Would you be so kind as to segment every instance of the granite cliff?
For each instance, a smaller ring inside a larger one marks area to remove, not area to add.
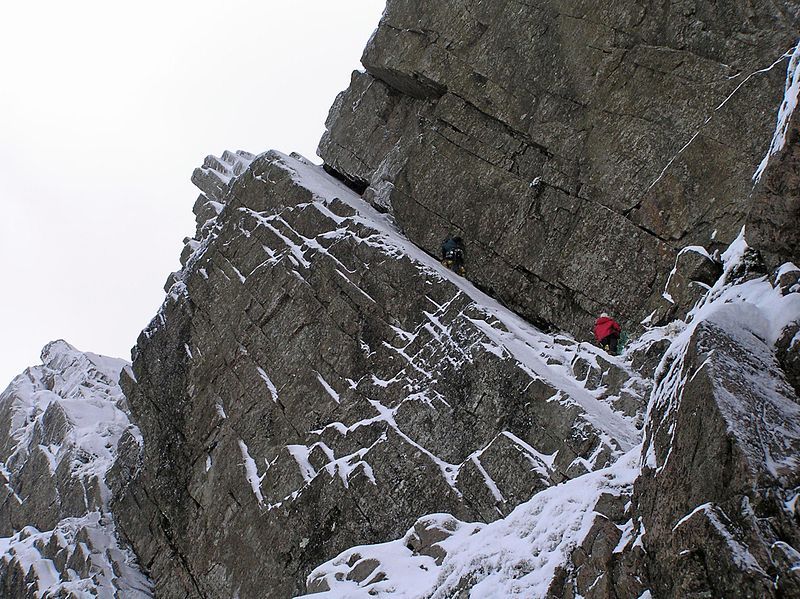
[[[349,86],[334,102],[319,150],[325,166],[276,151],[211,155],[192,177],[199,190],[196,236],[186,240],[179,271],[168,277],[163,307],[136,341],[131,366],[55,343],[0,396],[0,483],[0,585],[12,597],[483,597],[633,598],[674,597],[791,597],[800,595],[800,264],[800,113],[795,113],[800,87],[800,4],[793,2],[424,2],[391,0]],[[632,338],[622,356],[612,356],[586,341],[594,317],[604,309],[619,316]],[[438,245],[448,232],[467,239],[468,276],[461,278],[438,264]]]

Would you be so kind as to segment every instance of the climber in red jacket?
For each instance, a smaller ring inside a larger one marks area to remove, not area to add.
[[[597,319],[594,328],[594,335],[599,345],[610,354],[616,355],[621,331],[620,325],[605,312]]]

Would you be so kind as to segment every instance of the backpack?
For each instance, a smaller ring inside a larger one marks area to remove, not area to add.
[[[463,250],[457,247],[453,247],[446,250],[444,255],[445,259],[452,260],[458,262],[463,261]]]

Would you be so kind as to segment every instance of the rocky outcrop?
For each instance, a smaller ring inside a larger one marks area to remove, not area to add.
[[[197,236],[162,309],[138,341],[131,378],[123,373],[122,385],[146,441],[139,468],[120,468],[131,475],[114,505],[119,525],[154,579],[157,596],[286,597],[305,590],[305,578],[312,568],[350,546],[393,538],[426,513],[447,512],[463,520],[488,522],[502,517],[538,491],[606,466],[637,443],[648,385],[619,362],[565,336],[543,334],[414,247],[362,199],[315,166],[271,151],[258,157],[214,200],[224,206],[209,224],[200,219]],[[118,451],[126,463],[137,464],[139,447],[132,443]]]
[[[748,224],[755,238],[774,241],[728,261],[724,286],[740,275],[753,281],[795,251],[791,236],[782,236],[794,208],[770,212],[768,195],[791,189],[792,100],[798,14],[796,2],[734,6],[521,2],[428,4],[391,0],[349,89],[336,98],[320,148],[326,171],[349,189],[295,155],[231,153],[208,159],[192,178],[203,193],[195,206],[199,229],[180,257],[184,268],[167,281],[168,300],[137,342],[132,375],[121,381],[147,443],[122,438],[114,480],[119,527],[145,564],[160,596],[286,596],[306,592],[403,592],[410,596],[457,596],[473,589],[515,593],[515,576],[528,579],[532,595],[606,597],[693,591],[686,581],[664,575],[653,554],[676,567],[674,524],[697,506],[685,486],[692,473],[645,474],[634,489],[647,378],[664,376],[663,351],[674,352],[682,331],[713,327],[699,312],[712,296],[723,268],[722,249]],[[603,309],[622,315],[626,323],[675,324],[650,330],[629,352],[642,378],[628,366],[548,327],[585,338],[593,317]],[[442,269],[432,257],[448,231],[467,238],[468,282]],[[654,431],[681,428],[694,440],[692,421],[651,407],[647,456],[665,451]],[[383,552],[425,574],[420,587],[399,579]],[[669,484],[679,487],[670,510],[657,516],[654,497]],[[702,410],[722,414],[710,435],[721,435],[730,422],[713,393]],[[765,589],[721,544],[743,586]],[[751,478],[726,495],[708,497],[725,505],[754,492]],[[692,573],[696,587],[720,591],[724,575]],[[780,352],[779,365],[793,364],[794,340],[769,340]],[[497,547],[522,528],[524,541],[509,553]],[[510,564],[515,575],[488,575],[489,564]],[[771,556],[765,580],[788,570]],[[788,482],[775,478],[765,487],[785,496]],[[351,548],[379,542],[380,551]]]
[[[649,570],[654,592],[659,596],[789,597],[798,593],[800,582],[796,567],[800,537],[796,500],[800,485],[800,400],[776,356],[775,346],[800,314],[800,295],[772,287],[760,278],[729,288],[717,286],[664,357],[650,410],[643,471],[637,482],[634,500],[641,518],[641,529],[649,556]],[[733,279],[737,270],[729,271],[726,278]]]
[[[79,596],[144,598],[151,596],[149,581],[141,572],[133,554],[117,542],[114,518],[109,509],[110,491],[106,474],[115,460],[117,442],[124,433],[140,441],[138,430],[129,423],[125,399],[117,383],[124,361],[80,352],[64,341],[54,341],[42,350],[42,365],[30,368],[14,379],[0,397],[0,590],[3,597],[75,597]]]
[[[778,259],[796,259],[796,241],[787,230],[798,215],[793,193],[793,149],[771,160],[760,186],[753,187],[756,167],[773,148],[770,144],[782,99],[791,99],[800,5],[792,1],[744,3],[566,2],[422,2],[411,0],[390,0],[379,27],[362,56],[365,72],[354,73],[350,87],[335,101],[318,151],[328,168],[366,189],[365,198],[392,215],[413,242],[433,253],[449,231],[467,239],[471,279],[533,322],[550,323],[584,337],[593,317],[604,310],[618,314],[631,326],[656,309],[677,252],[688,245],[728,244],[750,217],[768,244],[774,266]]]
[[[137,341],[131,367],[55,342],[44,349],[43,364],[18,377],[0,397],[0,591],[9,596],[240,597],[468,597],[788,597],[798,595],[800,459],[800,279],[797,232],[800,65],[800,3],[790,0],[721,3],[545,0],[445,1],[391,0],[348,89],[335,100],[319,150],[324,168],[293,154],[226,152],[195,170],[197,234],[185,241],[180,270],[168,276],[165,303]],[[615,312],[635,336],[621,358],[583,342],[600,311]],[[448,232],[467,239],[467,278],[444,269],[435,257]]]

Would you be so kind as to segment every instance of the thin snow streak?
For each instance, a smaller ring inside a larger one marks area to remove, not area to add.
[[[694,141],[713,118],[716,112],[720,110],[751,78],[759,74],[770,71],[788,57],[793,55],[791,50],[782,55],[769,66],[758,70],[751,73],[740,82],[733,90],[713,111],[704,121],[693,135],[684,145],[668,162],[662,170],[658,177],[648,186],[646,192],[651,190],[664,176],[674,162]]]

